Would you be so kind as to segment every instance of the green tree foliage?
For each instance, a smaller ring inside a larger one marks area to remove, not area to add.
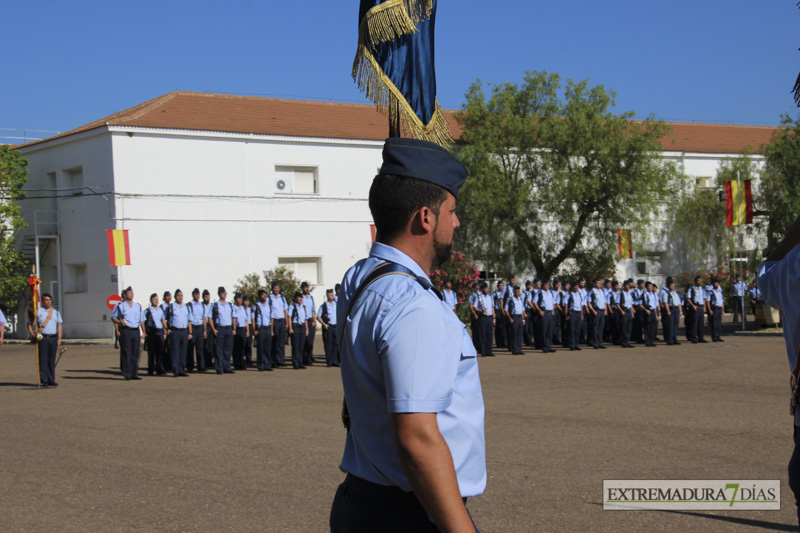
[[[0,150],[0,303],[8,309],[15,309],[27,284],[28,265],[23,255],[15,250],[15,244],[14,240],[16,232],[25,226],[21,213],[20,205],[16,202],[25,196],[21,189],[27,180],[27,160],[21,157],[18,151],[10,150],[8,145],[1,145]]]
[[[266,290],[268,293],[272,293],[271,286],[273,281],[277,281],[280,285],[282,293],[289,302],[296,291],[300,291],[300,287],[302,280],[297,279],[292,271],[285,267],[280,266],[273,269],[264,271],[260,276],[258,273],[252,273],[246,274],[235,283],[234,290],[250,297],[251,301],[257,301],[257,294],[260,289]]]
[[[765,225],[767,245],[764,255],[768,255],[776,247],[800,212],[800,136],[800,116],[793,121],[788,115],[783,117],[783,127],[776,132],[770,142],[761,148],[766,158],[766,165],[755,200],[757,207],[767,215]]]
[[[661,203],[660,199],[673,192],[678,174],[674,166],[662,161],[660,138],[668,134],[670,126],[659,120],[632,121],[633,112],[615,114],[608,110],[614,105],[614,95],[601,86],[590,86],[588,80],[580,82],[567,81],[562,97],[560,75],[528,71],[521,86],[509,83],[492,86],[491,96],[487,99],[480,79],[471,85],[466,95],[467,101],[457,119],[464,127],[463,144],[457,148],[460,158],[471,174],[459,197],[462,226],[456,245],[491,269],[501,271],[529,271],[532,265],[540,277],[550,277],[561,268],[574,269],[566,260],[591,259],[591,271],[598,272],[610,270],[615,262],[616,229],[631,228],[639,233],[648,227]]]

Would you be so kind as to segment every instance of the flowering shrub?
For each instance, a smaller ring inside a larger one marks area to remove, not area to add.
[[[721,287],[723,291],[725,308],[726,312],[733,312],[732,285],[736,280],[736,276],[740,274],[743,276],[743,281],[747,283],[748,278],[751,274],[746,270],[742,271],[732,267],[727,262],[722,265],[713,268],[707,271],[700,270],[694,271],[688,271],[678,274],[672,276],[676,286],[676,290],[683,294],[686,292],[686,286],[693,285],[695,276],[702,276],[702,287],[710,285],[713,278],[719,279]]]
[[[268,270],[263,272],[264,284],[261,283],[261,276],[257,273],[246,274],[238,280],[234,287],[234,290],[250,297],[251,301],[256,301],[258,290],[263,289],[270,293],[272,292],[271,285],[273,281],[277,281],[280,285],[282,293],[286,298],[290,302],[295,292],[300,290],[301,281],[296,278],[293,272],[286,267],[280,266],[274,269]]]
[[[467,261],[464,253],[453,250],[449,261],[444,265],[434,268],[430,274],[430,278],[433,284],[437,289],[442,290],[445,288],[445,280],[450,279],[452,283],[452,289],[456,293],[459,303],[456,308],[458,315],[464,322],[468,315],[468,300],[469,296],[472,292],[472,283],[478,281],[479,277],[479,271],[471,262]]]

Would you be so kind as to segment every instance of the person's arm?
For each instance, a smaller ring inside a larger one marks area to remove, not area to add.
[[[5,327],[5,323],[1,324],[0,325],[0,346],[3,345],[4,341],[4,335]]]
[[[193,335],[192,334],[192,325],[191,320],[190,318],[187,322],[188,334],[188,338],[191,339]]]
[[[439,430],[436,413],[392,413],[391,418],[393,431],[402,468],[415,494],[433,521],[442,532],[462,532],[475,530],[461,496],[450,450]]]
[[[206,339],[207,337],[208,319],[205,315],[203,318],[203,338]]]
[[[59,323],[57,323],[57,347],[61,347],[62,329],[62,325],[59,321]]]

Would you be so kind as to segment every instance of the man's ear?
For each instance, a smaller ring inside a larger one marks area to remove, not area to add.
[[[437,220],[437,216],[428,206],[424,206],[412,215],[410,223],[410,228],[412,235],[416,235],[418,236],[433,233]]]

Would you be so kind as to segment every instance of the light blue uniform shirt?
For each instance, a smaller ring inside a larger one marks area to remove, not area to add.
[[[275,320],[285,320],[285,314],[288,309],[288,305],[286,300],[282,294],[275,295],[271,293],[268,298],[272,313],[271,317]]]
[[[630,290],[623,290],[619,292],[618,298],[618,302],[624,310],[622,311],[627,311],[631,309],[633,305],[634,300]]]
[[[305,309],[308,318],[313,318],[313,314],[316,309],[315,303],[312,294],[303,294],[303,305]]]
[[[237,322],[237,329],[246,327],[250,322],[250,315],[249,308],[246,308],[242,305],[239,306],[235,305],[233,307],[233,318],[235,318]]]
[[[483,315],[488,316],[493,316],[493,299],[491,294],[479,294],[476,301],[473,306],[476,310],[481,311]]]
[[[723,292],[721,287],[717,289],[712,289],[709,296],[709,300],[712,306],[717,307],[723,307]]]
[[[505,292],[505,287],[503,291],[495,291],[493,294],[493,305],[495,309],[500,310],[501,310],[500,301],[503,297],[503,293]]]
[[[0,309],[0,325],[8,323],[4,315]]]
[[[707,299],[705,289],[694,284],[689,290],[687,296],[690,300],[694,302],[696,306],[703,306]]]
[[[170,315],[169,326],[172,328],[177,328],[181,329],[188,328],[189,318],[189,313],[187,304],[180,305],[175,302],[173,302],[170,307],[171,308]]]
[[[125,325],[120,324],[121,327],[127,327],[133,329],[137,329],[144,320],[144,313],[141,306],[138,303],[132,302],[130,306],[125,300],[115,307],[115,309],[112,315],[112,319],[125,320]]]
[[[254,318],[254,323],[256,327],[267,327],[271,326],[271,309],[268,302],[263,304],[259,301],[253,306]]]
[[[603,290],[595,288],[591,292],[591,302],[596,311],[605,311],[607,301],[606,296]]]
[[[578,291],[569,293],[568,306],[569,311],[581,311],[583,306],[583,298],[578,289]]]
[[[474,292],[469,296],[468,303],[474,307],[476,306],[476,304],[477,300],[480,295],[480,293],[476,291],[477,292]]]
[[[303,325],[310,316],[308,315],[305,306],[301,303],[302,304],[295,303],[291,304],[290,311],[290,317],[292,324],[298,324]]]
[[[481,494],[486,486],[484,407],[475,349],[465,327],[447,305],[413,278],[403,275],[390,275],[380,278],[361,294],[345,324],[344,319],[352,295],[368,273],[385,261],[399,263],[427,281],[427,276],[416,262],[395,248],[374,242],[369,258],[360,261],[345,274],[341,291],[342,305],[337,307],[342,328],[341,374],[351,420],[351,429],[347,435],[341,469],[371,482],[398,487],[406,492],[412,489],[401,467],[389,413],[436,412],[439,429],[450,450],[462,498]]]
[[[744,282],[740,281],[741,282],[736,282],[732,284],[732,292],[735,297],[741,296],[745,295],[747,291],[747,287]]]
[[[552,291],[546,290],[541,290],[537,299],[536,304],[539,305],[540,309],[547,311],[551,311],[554,309],[555,299]]]
[[[506,311],[513,315],[522,315],[525,309],[524,303],[522,297],[516,297],[512,296],[505,301]]]
[[[588,300],[588,292],[585,288],[581,288],[579,287],[577,292],[580,294],[581,298],[581,304],[584,308],[587,304]]]
[[[458,303],[458,298],[455,291],[445,289],[441,291],[444,297],[444,301],[450,306],[452,310],[455,310],[456,306]]]
[[[51,307],[53,312],[51,318],[46,327],[40,330],[40,334],[53,335],[57,334],[57,325],[63,323],[60,313],[58,311]],[[40,307],[37,314],[38,326],[41,327],[47,319],[47,316],[50,311]]]
[[[790,371],[796,371],[798,359],[798,351],[800,347],[800,293],[800,247],[795,247],[782,260],[765,262],[760,265],[758,271],[758,284],[763,290],[763,299],[766,304],[782,311],[783,332]],[[795,425],[800,425],[800,408],[795,413]]]
[[[653,311],[657,310],[659,306],[659,299],[657,294],[651,291],[647,291],[643,293],[643,304],[648,310]]]
[[[189,319],[192,324],[194,330],[194,327],[203,327],[203,319],[205,316],[206,310],[201,301],[196,302],[192,301],[186,304],[188,308],[189,312]]]
[[[215,324],[218,326],[232,326],[232,322],[234,317],[233,306],[231,303],[226,301],[224,304],[219,301],[213,304],[212,311],[212,315],[216,314]]]
[[[152,307],[151,305],[145,312],[144,320],[146,326],[149,326],[159,330],[163,329],[162,321],[164,314],[160,306]],[[153,324],[147,324],[147,311],[149,311],[152,317]]]
[[[322,311],[327,311],[327,324],[331,326],[337,325],[337,301],[329,302],[327,299],[320,307],[316,316],[320,317],[326,314]]]
[[[632,290],[633,305],[644,305],[644,290],[637,287]]]
[[[753,300],[757,300],[760,297],[762,297],[762,292],[757,288],[751,288],[748,292],[749,297]]]

